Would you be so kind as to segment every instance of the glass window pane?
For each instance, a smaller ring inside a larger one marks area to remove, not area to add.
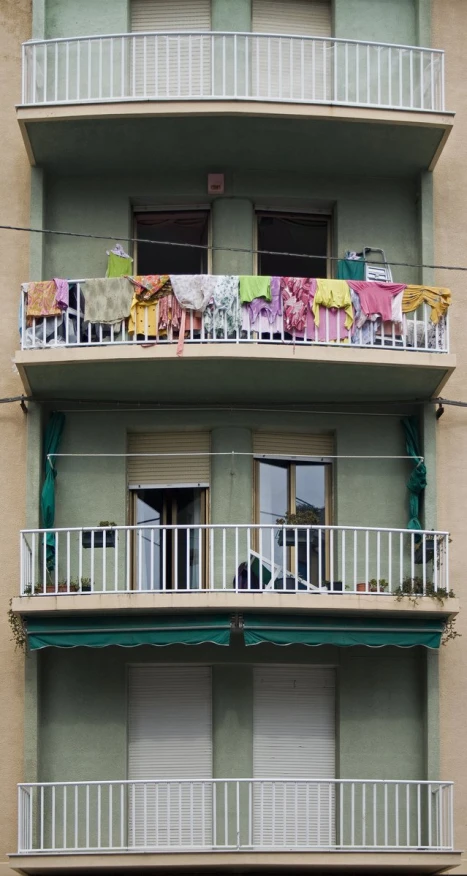
[[[317,522],[325,524],[325,506],[326,490],[325,477],[326,465],[311,465],[298,463],[296,466],[296,495],[295,499],[296,511],[315,511],[318,518]]]
[[[161,561],[161,541],[162,533],[160,527],[162,523],[163,505],[164,498],[162,490],[142,490],[137,493],[136,504],[136,525],[146,527],[135,532],[135,588],[145,590],[158,590],[162,588]]]

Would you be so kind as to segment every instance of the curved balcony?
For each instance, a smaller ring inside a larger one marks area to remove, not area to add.
[[[40,105],[122,101],[225,100],[244,100],[338,105],[432,112],[444,112],[444,52],[435,49],[338,39],[227,32],[148,32],[34,41],[23,44],[23,105]]]
[[[159,136],[151,116],[165,117],[164,140],[180,139],[175,120],[183,117],[187,142],[202,135],[196,126],[196,117],[211,116],[237,116],[227,137],[225,159],[219,142],[216,150],[217,162],[227,162],[228,142],[241,136],[253,142],[258,136],[252,116],[275,118],[276,140],[283,136],[281,124],[285,124],[292,140],[310,136],[324,144],[323,156],[342,134],[336,127],[351,124],[355,158],[363,149],[366,174],[369,160],[380,154],[379,172],[386,174],[389,166],[409,162],[411,170],[433,166],[453,123],[444,106],[444,52],[438,49],[329,38],[229,32],[148,32],[29,41],[23,44],[22,100],[18,116],[32,161],[60,162],[54,149],[61,142],[69,160],[74,145],[78,162],[95,162],[99,138],[94,121],[105,123],[106,161],[113,160],[113,136],[120,151],[125,148],[120,127],[123,118],[131,118],[138,127],[138,163],[143,162],[142,141]],[[374,126],[391,125],[391,154],[383,156],[384,144]],[[346,161],[346,150],[334,157],[342,171]],[[79,124],[79,130],[62,130],[69,119]],[[122,167],[128,166],[128,160],[121,155]],[[366,123],[359,132],[355,121]],[[205,146],[200,143],[200,154],[205,154]],[[308,130],[311,120],[316,130]],[[265,144],[260,147],[264,159]],[[307,167],[311,158],[307,149]]]

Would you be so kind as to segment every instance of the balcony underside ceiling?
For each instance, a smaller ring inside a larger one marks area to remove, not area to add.
[[[249,104],[243,112],[221,111],[210,105],[211,112],[194,113],[192,105],[176,106],[140,104],[135,112],[118,115],[118,106],[105,107],[106,114],[93,113],[90,107],[66,107],[66,113],[74,109],[76,114],[66,118],[60,107],[19,111],[18,115],[31,162],[56,173],[114,173],[126,170],[136,162],[140,172],[154,172],[155,163],[168,171],[221,169],[227,172],[245,164],[251,172],[300,172],[317,170],[324,174],[334,173],[371,176],[409,176],[433,167],[448,135],[452,122],[451,117],[408,113],[375,112],[371,119],[371,111],[346,110],[346,115],[333,115],[330,107],[295,107],[271,106]],[[328,117],[315,111],[328,110]],[[88,115],[82,117],[77,114],[84,109]]]
[[[313,402],[333,402],[412,401],[427,400],[440,392],[443,384],[455,366],[455,358],[451,355],[387,351],[378,352],[353,349],[285,347],[272,345],[265,350],[254,346],[247,348],[238,345],[186,346],[183,356],[177,357],[175,348],[161,345],[145,349],[140,347],[105,349],[45,350],[17,353],[16,361],[27,393],[41,399],[82,399],[133,402],[190,403],[196,398],[197,403],[302,404]]]

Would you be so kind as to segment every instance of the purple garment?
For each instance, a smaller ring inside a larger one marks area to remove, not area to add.
[[[246,305],[249,309],[250,321],[251,324],[255,322],[261,312],[268,314],[269,323],[273,323],[278,315],[282,313],[281,305],[280,286],[280,277],[272,277],[270,282],[271,302],[263,298],[255,298]]]
[[[63,310],[68,308],[69,304],[69,285],[67,280],[62,279],[58,278],[54,278],[54,282],[56,287],[55,304]]]

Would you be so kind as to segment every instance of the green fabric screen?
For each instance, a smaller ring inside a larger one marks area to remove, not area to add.
[[[93,615],[74,619],[61,617],[40,619],[28,618],[27,625],[29,648],[35,650],[50,647],[70,648],[79,647],[101,648],[110,646],[135,647],[142,645],[166,646],[173,644],[195,645],[206,643],[213,643],[219,645],[229,645],[230,637],[230,615],[182,616],[107,616]]]
[[[55,514],[55,479],[57,474],[55,466],[55,460],[53,456],[49,460],[49,454],[57,454],[65,422],[65,415],[60,412],[53,412],[45,430],[43,451],[44,457],[44,473],[45,477],[41,493],[41,508],[42,526],[46,529],[50,529],[54,526]],[[55,533],[46,533],[46,563],[48,571],[53,571],[55,567]]]
[[[302,644],[311,646],[330,645],[345,647],[361,645],[372,647],[381,647],[390,645],[400,647],[412,647],[420,645],[433,649],[439,648],[444,625],[443,620],[399,619],[384,619],[359,617],[355,618],[327,616],[283,616],[279,619],[273,615],[252,615],[244,614],[244,639],[247,646],[255,645],[266,642],[278,645]]]
[[[427,473],[426,466],[421,458],[421,445],[418,421],[417,417],[404,417],[401,422],[405,433],[406,445],[407,454],[414,459],[415,466],[407,482],[407,487],[409,491],[409,508],[410,518],[406,528],[412,530],[421,530],[422,526],[419,519],[419,514],[420,498],[427,485]]]

